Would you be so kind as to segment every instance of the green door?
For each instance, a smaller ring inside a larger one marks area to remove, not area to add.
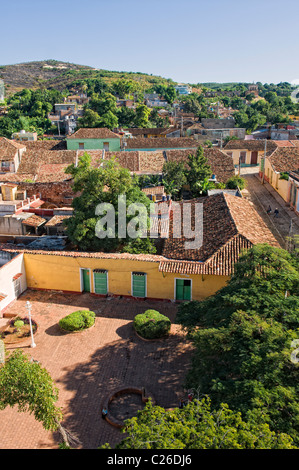
[[[106,295],[108,291],[107,280],[108,280],[108,276],[107,271],[103,271],[97,270],[99,271],[94,271],[94,289],[95,293],[103,295]]]
[[[83,289],[84,292],[90,292],[90,274],[89,269],[82,269],[82,273]]]
[[[176,300],[191,300],[191,280],[183,279],[176,279]]]
[[[143,299],[146,295],[146,274],[142,273],[133,273],[132,276],[132,287],[133,293],[131,294],[135,297],[143,297]]]

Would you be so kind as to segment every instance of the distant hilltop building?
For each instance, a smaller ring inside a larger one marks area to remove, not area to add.
[[[188,85],[182,84],[178,84],[175,88],[178,94],[181,95],[187,95],[192,93],[192,88]]]
[[[0,102],[3,101],[4,101],[4,95],[5,91],[4,84],[3,80],[0,79]]]
[[[258,86],[259,85],[254,84],[250,84],[248,87],[248,92],[254,94],[256,96],[258,96],[259,91]]]

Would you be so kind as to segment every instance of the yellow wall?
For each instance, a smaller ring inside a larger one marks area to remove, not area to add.
[[[279,179],[281,174],[274,171],[272,166],[266,157],[265,168],[265,175],[266,179],[271,185],[286,202],[288,202],[289,194],[289,183],[288,181],[283,179]]]
[[[46,255],[24,253],[25,267],[28,287],[34,288],[81,292],[82,288],[80,280],[80,268],[91,268],[91,292],[94,292],[92,269],[103,269],[108,270],[108,293],[116,295],[123,295],[128,296],[132,295],[131,288],[131,272],[136,271],[147,273],[147,297],[150,298],[174,300],[175,296],[175,278],[192,279],[192,300],[200,300],[214,293],[226,284],[230,276],[196,275],[182,275],[170,273],[163,273],[158,271],[159,262],[148,262],[124,259],[107,259],[61,256],[52,254]]]
[[[239,160],[241,151],[242,152],[246,152],[246,157],[245,164],[250,165],[251,163],[251,151],[244,149],[238,149],[232,150],[234,149],[229,149],[225,150],[224,148],[225,153],[232,154],[233,162],[234,166],[239,165]],[[261,160],[264,155],[264,151],[258,151],[257,165],[260,164]]]

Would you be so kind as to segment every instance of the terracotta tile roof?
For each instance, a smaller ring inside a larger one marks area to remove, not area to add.
[[[63,221],[71,217],[70,215],[54,215],[45,225],[45,227],[56,227],[63,226]]]
[[[156,135],[162,135],[167,133],[170,129],[168,128],[129,128],[124,130],[130,133],[134,136],[147,135],[145,134]]]
[[[273,141],[277,146],[278,147],[294,147],[293,141],[287,140],[273,140]]]
[[[36,178],[36,182],[43,182],[41,183],[50,182],[59,182],[67,180],[72,178],[71,175],[67,175],[65,172],[66,167],[67,169],[68,164],[62,163],[56,163],[52,164],[43,164],[38,168]]]
[[[38,227],[46,222],[46,219],[45,219],[34,214],[32,215],[26,219],[25,218],[22,222],[22,224],[34,227]]]
[[[142,188],[142,192],[143,192],[150,195],[151,194],[155,195],[160,194],[165,195],[164,186],[160,185],[162,186],[158,186],[148,187]]]
[[[12,183],[23,182],[27,180],[34,181],[35,179],[35,174],[29,174],[23,173],[25,174],[13,173],[7,173],[3,174],[0,174],[0,182],[10,182]]]
[[[41,166],[45,164],[55,165],[60,163],[60,165],[65,164],[65,167],[72,163],[76,162],[76,151],[70,150],[56,150],[34,149],[34,148],[25,151],[22,156],[22,159],[18,169],[18,174],[24,173],[29,174],[33,174],[38,175]],[[57,167],[53,167],[53,171],[56,168],[61,176],[61,168]]]
[[[25,145],[8,139],[4,137],[0,137],[0,161],[8,161],[13,160],[16,154],[19,149],[26,149]]]
[[[265,145],[265,140],[263,139],[251,140],[243,140],[239,139],[241,140],[231,140],[224,146],[224,150],[232,150],[236,149],[254,151],[264,151]],[[273,152],[277,147],[276,143],[274,141],[268,140],[267,141],[267,146],[266,148],[267,152]]]
[[[299,169],[299,147],[289,148],[291,147],[279,147],[267,158],[275,171],[280,173],[283,172],[287,172],[294,171]]]
[[[120,139],[119,135],[114,133],[110,130],[106,128],[80,128],[80,129],[75,132],[75,133],[68,137],[68,139],[106,139],[116,138]]]
[[[126,140],[128,149],[146,149],[159,148],[163,149],[172,148],[194,148],[198,147],[198,142],[191,137],[165,137],[150,138],[134,137]]]
[[[189,240],[183,235],[179,238],[173,238],[173,211],[170,220],[170,236],[163,241],[161,253],[169,262],[160,265],[160,269],[169,272],[186,272],[227,275],[232,274],[234,264],[242,250],[250,248],[253,244],[266,243],[275,246],[280,246],[273,235],[248,200],[222,193],[206,198],[182,202],[180,203],[181,209],[184,203],[190,203],[193,209],[192,224],[192,231],[194,227],[194,208],[196,202],[203,204],[203,245],[198,249],[185,249],[185,242]],[[187,261],[193,262],[188,265]]]

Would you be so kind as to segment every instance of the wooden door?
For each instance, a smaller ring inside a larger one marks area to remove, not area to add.
[[[256,151],[252,151],[251,154],[251,165],[257,165],[258,156],[258,152]]]

